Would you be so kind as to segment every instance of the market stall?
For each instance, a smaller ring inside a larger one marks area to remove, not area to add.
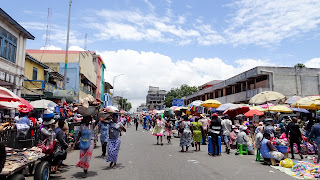
[[[15,149],[7,147],[6,148],[7,156],[6,161],[1,173],[0,174],[0,179],[6,179],[8,178],[14,180],[19,180],[24,179],[23,173],[26,171],[32,175],[34,171],[34,179],[37,180],[45,180],[49,179],[50,171],[50,165],[46,160],[46,156],[42,151],[41,149],[36,147],[20,149]]]

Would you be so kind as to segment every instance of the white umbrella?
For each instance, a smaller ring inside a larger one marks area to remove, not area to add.
[[[197,101],[194,101],[188,105],[190,107],[194,106],[198,107],[202,105],[201,104],[204,102],[200,100],[195,100]]]
[[[44,109],[48,108],[52,109],[58,105],[52,101],[43,99],[42,100],[38,100],[30,102],[31,105],[36,109]]]
[[[259,93],[254,96],[250,99],[249,103],[254,104],[261,104],[272,101],[278,101],[285,98],[286,97],[282,94],[274,91],[265,91],[260,93]]]

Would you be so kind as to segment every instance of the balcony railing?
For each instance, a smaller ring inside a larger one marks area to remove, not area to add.
[[[62,88],[56,85],[50,83],[46,83],[44,80],[25,80],[24,83],[24,87],[28,89],[35,89],[47,91],[49,92],[53,92],[55,90],[61,90]]]
[[[88,94],[92,95],[95,99],[96,97],[96,95],[93,91],[91,92],[87,90],[82,86],[81,88],[80,86],[80,90],[85,93]]]
[[[23,86],[28,89],[39,89],[43,90],[45,87],[45,81],[43,80],[24,80]]]

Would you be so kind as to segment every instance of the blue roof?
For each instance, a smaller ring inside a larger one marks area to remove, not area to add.
[[[0,15],[2,16],[14,26],[20,31],[26,35],[28,39],[30,39],[34,40],[35,38],[32,34],[25,29],[10,16],[1,8],[0,9]]]

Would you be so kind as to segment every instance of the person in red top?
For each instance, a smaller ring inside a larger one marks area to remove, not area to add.
[[[127,115],[126,119],[127,117],[127,128],[128,128],[130,121],[130,116]]]
[[[31,126],[32,127],[36,127],[37,123],[36,125],[36,121],[34,117],[34,111],[30,111],[28,114],[28,117],[32,123]],[[34,132],[35,131],[31,130],[31,136],[34,137]]]

